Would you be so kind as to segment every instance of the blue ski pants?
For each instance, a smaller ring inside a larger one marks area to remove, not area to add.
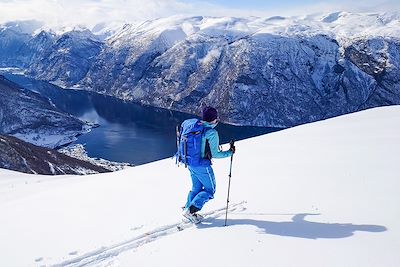
[[[188,195],[186,205],[186,209],[192,205],[201,210],[207,201],[214,198],[214,196],[216,189],[216,185],[215,178],[213,170],[210,166],[204,166],[194,167],[188,166],[190,173],[192,181],[192,188]]]

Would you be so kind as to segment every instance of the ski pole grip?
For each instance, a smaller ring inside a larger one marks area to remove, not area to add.
[[[235,152],[234,140],[232,139],[229,144],[230,144],[230,149],[234,154]]]

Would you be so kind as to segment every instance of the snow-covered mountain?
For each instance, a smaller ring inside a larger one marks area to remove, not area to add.
[[[39,147],[23,141],[13,136],[0,135],[0,168],[3,168],[16,171],[33,174],[55,175],[68,174],[89,174],[109,172],[111,171],[105,168],[89,163],[89,162],[70,157],[55,150]]]
[[[331,14],[300,17],[243,18],[223,17],[185,17],[177,16],[132,24],[127,24],[103,42],[100,38],[95,38],[86,31],[80,30],[78,35],[67,32],[58,37],[47,53],[29,64],[29,73],[33,76],[66,86],[76,86],[102,93],[155,106],[197,114],[202,104],[218,106],[223,120],[234,124],[279,127],[286,127],[322,119],[372,107],[400,103],[399,63],[400,53],[400,14],[396,12],[382,14],[337,12]],[[9,38],[17,42],[18,38]]]
[[[76,118],[59,110],[46,99],[38,94],[26,89],[22,88],[0,75],[0,134],[5,134],[12,135],[30,143],[41,146],[53,148],[76,140],[76,136],[80,134],[85,133],[90,130],[90,126]]]
[[[138,26],[127,25],[121,32],[108,39],[108,49],[103,51],[83,82],[84,86],[100,92],[152,105],[195,113],[199,111],[199,104],[205,103],[217,106],[221,112],[221,118],[233,124],[284,127],[334,116],[374,106],[400,103],[400,87],[398,79],[400,50],[399,17],[338,13],[323,18],[284,18],[256,19],[195,17],[191,18],[169,18],[146,22]],[[355,26],[355,22],[362,25]]]
[[[46,48],[37,60],[33,61],[29,66],[27,73],[39,79],[51,81],[60,86],[71,86],[77,83],[84,78],[92,64],[93,64],[102,47],[102,43],[96,39],[96,36],[86,29],[87,30],[73,30],[65,33],[57,37],[51,45],[46,47]]]
[[[219,267],[268,266],[279,267],[296,266],[319,267],[359,266],[368,267],[400,267],[400,187],[398,153],[400,149],[400,105],[374,109],[301,126],[237,142],[237,151],[233,159],[230,198],[231,209],[228,215],[228,226],[223,228],[228,184],[229,159],[215,160],[213,166],[217,182],[217,191],[214,199],[207,203],[202,212],[212,214],[203,224],[178,231],[176,226],[181,222],[181,209],[190,188],[189,171],[184,168],[175,166],[174,160],[167,159],[117,172],[87,176],[74,176],[50,177],[24,174],[0,169],[0,266],[117,266],[122,267],[145,266],[206,266]]]

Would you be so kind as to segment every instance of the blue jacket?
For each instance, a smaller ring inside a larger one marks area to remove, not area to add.
[[[202,139],[201,155],[204,159],[205,155],[205,151],[206,141],[207,139],[210,147],[212,158],[222,158],[229,157],[232,155],[232,151],[228,150],[226,151],[222,151],[220,150],[219,137],[218,132],[213,128],[216,126],[204,121],[202,121],[204,127],[208,128],[204,135]]]

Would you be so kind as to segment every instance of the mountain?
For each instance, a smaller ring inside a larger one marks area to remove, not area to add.
[[[45,25],[41,22],[33,20],[29,20],[27,21],[16,21],[10,22],[0,25],[0,67],[20,67],[24,68],[28,66],[30,62],[30,57],[34,56],[38,52],[37,47],[43,45],[41,40],[35,40],[35,32]],[[46,46],[43,46],[43,49],[46,49]]]
[[[122,28],[125,23],[116,21],[112,21],[114,22],[101,22],[96,24],[91,30],[91,31],[96,37],[98,39],[103,41],[107,39],[113,35]]]
[[[18,56],[21,62],[24,62],[25,67],[31,66],[46,57],[49,49],[54,45],[56,38],[55,34],[52,32],[48,32],[43,30],[36,34],[31,36],[24,46],[21,47],[18,52]]]
[[[38,94],[26,89],[22,88],[0,75],[0,134],[12,135],[33,144],[52,148],[74,141],[77,135],[85,133],[91,128],[83,122],[70,115],[63,112],[58,109],[47,100]]]
[[[53,43],[46,43],[45,47],[41,46],[39,47],[45,48],[41,54],[29,66],[27,73],[28,74],[42,80],[46,80],[51,81],[60,86],[65,87],[71,86],[77,83],[86,76],[89,69],[94,62],[102,47],[102,43],[88,30],[73,30],[65,33],[55,39]]]
[[[15,31],[13,32],[31,35],[35,33],[35,32],[43,27],[44,27],[44,23],[40,21],[34,20],[15,20],[17,21],[12,21],[5,23],[4,24],[0,26],[2,30],[6,30],[4,29]]]
[[[94,165],[86,161],[76,159],[63,154],[55,150],[39,147],[23,141],[13,136],[0,135],[0,168],[3,168],[16,171],[34,174],[56,175],[65,174],[89,174],[109,172],[111,171],[102,167]]]
[[[400,106],[373,109],[297,127],[237,142],[233,160],[230,193],[230,209],[226,228],[224,224],[230,159],[216,159],[213,164],[217,186],[215,198],[207,203],[201,213],[211,215],[201,224],[178,231],[177,227],[181,222],[181,208],[191,187],[189,171],[182,167],[176,167],[173,160],[167,159],[111,173],[77,177],[70,175],[57,178],[39,175],[29,175],[0,169],[0,230],[1,266],[175,266],[209,266],[224,267],[262,266],[285,267],[289,266],[326,267],[351,266],[374,267],[398,267],[400,262],[400,209],[400,169],[398,153],[400,149]]]
[[[196,17],[192,18],[173,18],[151,21],[139,26],[127,26],[119,33],[108,40],[108,50],[103,52],[85,79],[83,85],[99,92],[151,105],[198,114],[200,105],[207,104],[218,107],[223,120],[235,124],[280,127],[286,127],[327,118],[371,107],[400,103],[399,73],[400,35],[394,26],[400,26],[398,17],[385,20],[387,16],[369,15],[356,19],[356,14],[338,13],[335,20],[321,19],[276,18],[266,19],[220,18]],[[386,34],[371,30],[373,29],[394,28]],[[359,32],[351,28],[355,21],[360,23]],[[371,29],[362,29],[368,25]]]
[[[14,30],[10,29],[0,26],[0,67],[24,67],[26,66],[25,62],[21,61],[18,53],[20,49],[27,49],[26,45],[31,35],[28,34],[16,32]]]
[[[213,105],[219,109],[221,119],[232,124],[277,127],[288,127],[378,106],[400,104],[399,62],[400,54],[400,14],[396,12],[381,14],[336,12],[331,14],[296,17],[246,18],[224,17],[185,17],[177,16],[126,25],[105,40],[84,30],[64,32],[49,49],[48,53],[29,63],[28,73],[34,77],[69,87],[73,86],[149,105],[198,114],[202,105]],[[100,25],[93,29],[100,32],[107,26]]]

